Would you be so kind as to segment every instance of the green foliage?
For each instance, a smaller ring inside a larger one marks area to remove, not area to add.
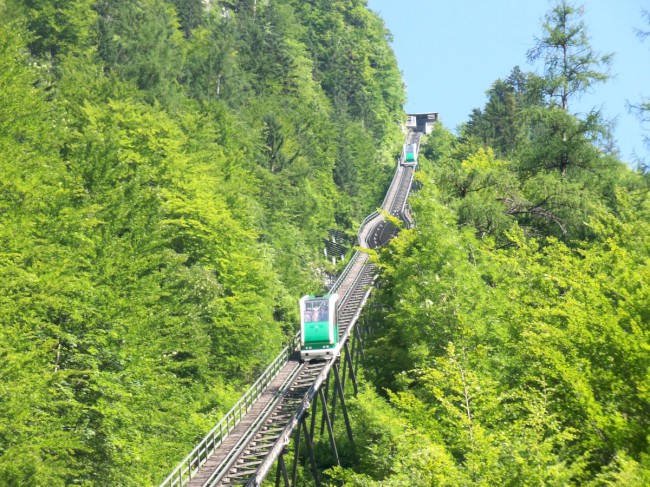
[[[475,109],[464,128],[464,134],[480,139],[483,144],[493,148],[499,156],[506,157],[512,154],[518,146],[530,136],[528,125],[529,112],[535,107],[544,106],[542,87],[545,81],[535,74],[523,72],[516,66],[506,80],[497,80],[487,92],[488,102],[483,110]]]
[[[585,24],[581,19],[584,13],[583,7],[577,7],[565,0],[558,1],[546,16],[543,26],[544,35],[536,40],[536,45],[528,53],[529,60],[534,61],[542,59],[544,63],[546,84],[545,91],[551,100],[559,99],[559,106],[564,110],[568,110],[568,102],[571,97],[577,96],[589,90],[591,86],[597,83],[606,81],[608,77],[607,73],[601,70],[608,67],[611,62],[613,55],[609,54],[602,55],[594,52],[589,43]]]
[[[206,13],[206,8],[205,10],[203,0],[171,0],[171,2],[175,7],[178,16],[180,27],[183,31],[186,37],[189,38],[197,27],[200,26]]]
[[[591,112],[582,120],[557,107],[541,105],[534,82],[527,93],[512,93],[513,87],[506,89],[506,100],[510,100],[512,106],[504,111],[500,101],[501,97],[495,90],[485,111],[475,111],[471,120],[456,138],[439,126],[424,145],[423,152],[433,163],[437,181],[445,197],[458,212],[460,223],[473,225],[479,235],[490,236],[503,243],[504,232],[515,221],[531,235],[552,235],[565,241],[594,237],[586,222],[603,211],[616,211],[615,188],[625,188],[642,199],[647,192],[647,182],[637,177],[604,148],[610,145],[607,126],[603,124],[599,112]],[[484,163],[474,167],[481,154],[492,154],[492,143],[496,144],[498,154],[502,154],[502,159],[491,156]],[[496,82],[494,90],[503,88],[502,83]],[[530,104],[528,97],[537,100]]]
[[[0,378],[0,485],[148,485],[158,483],[228,409],[296,330],[296,299],[306,292],[321,292],[330,265],[322,256],[322,239],[329,228],[349,229],[380,201],[389,178],[399,134],[403,88],[381,23],[359,3],[354,14],[366,23],[352,27],[356,39],[371,36],[374,42],[347,45],[352,57],[365,60],[367,91],[382,83],[385,93],[368,93],[368,100],[349,113],[324,89],[321,76],[334,79],[346,65],[320,66],[312,48],[322,41],[296,2],[226,2],[207,10],[203,2],[143,1],[93,2],[84,1],[1,3],[0,10],[13,21],[0,25]],[[317,18],[331,11],[325,2],[310,13]],[[341,32],[347,31],[352,18],[344,18]]]
[[[558,108],[548,108],[531,111],[531,132],[530,143],[523,146],[518,155],[520,162],[519,170],[523,173],[535,173],[541,171],[557,171],[564,175],[571,171],[576,175],[582,172],[598,169],[599,155],[594,143],[597,139],[597,134],[600,129],[598,113],[593,113],[584,121],[578,119]]]
[[[360,462],[351,468],[334,469],[332,476],[345,485],[646,485],[648,477],[648,381],[650,338],[648,331],[650,223],[647,177],[626,167],[612,153],[608,127],[596,111],[580,118],[567,112],[568,101],[606,77],[599,71],[610,58],[594,54],[587,42],[584,23],[573,21],[582,11],[560,1],[546,19],[544,36],[530,56],[546,61],[545,78],[514,69],[509,78],[493,83],[485,109],[475,111],[456,137],[437,124],[423,146],[417,177],[422,189],[410,200],[417,227],[404,231],[375,258],[381,274],[366,321],[373,324],[373,336],[365,343],[365,375],[384,400],[364,391],[362,413],[355,415],[356,429],[362,431]],[[427,454],[429,462],[413,461]]]
[[[91,0],[26,0],[24,4],[28,27],[33,36],[29,46],[31,51],[35,56],[46,59],[55,58],[87,48],[93,43],[93,27],[96,20],[96,15],[92,8],[95,3]]]
[[[98,28],[98,52],[106,67],[116,73],[120,78],[134,82],[139,89],[144,90],[160,100],[172,97],[182,62],[181,36],[178,21],[173,7],[162,0],[140,0],[136,2],[120,0],[99,2],[96,8],[99,17]]]
[[[621,163],[612,156],[614,143],[611,137],[610,126],[596,109],[581,117],[568,113],[568,101],[589,90],[592,85],[607,80],[607,74],[600,71],[609,65],[612,56],[595,54],[588,42],[582,10],[564,1],[556,3],[545,19],[543,29],[545,34],[529,52],[530,61],[543,60],[545,68],[544,77],[522,72],[517,67],[505,81],[497,80],[488,92],[488,103],[484,109],[474,111],[469,122],[464,126],[451,158],[437,158],[433,161],[442,165],[444,174],[469,155],[459,149],[466,145],[474,151],[479,143],[486,149],[493,148],[499,156],[507,160],[507,169],[510,175],[505,185],[490,183],[496,194],[488,201],[474,207],[468,216],[461,213],[462,221],[478,221],[478,231],[484,232],[484,219],[476,207],[495,208],[495,200],[502,204],[505,214],[515,219],[527,232],[537,235],[553,235],[565,241],[592,237],[586,222],[602,211],[602,206],[610,204],[613,186],[625,186],[631,183]],[[508,225],[503,224],[486,231],[499,239]],[[452,179],[451,184],[457,187],[461,182]]]
[[[449,454],[422,430],[412,425],[384,400],[367,388],[349,403],[354,428],[356,447],[359,457],[355,471],[338,467],[331,468],[328,472],[333,480],[341,482],[347,486],[370,487],[383,486],[430,485],[452,486],[461,484],[465,479],[455,466]]]
[[[647,383],[649,337],[647,332],[648,300],[646,285],[650,271],[647,262],[650,245],[646,210],[628,213],[628,223],[604,213],[589,223],[597,239],[573,248],[548,237],[543,243],[525,237],[515,224],[506,234],[510,245],[496,250],[490,240],[458,228],[455,213],[443,203],[428,179],[412,205],[419,225],[416,230],[404,231],[381,256],[382,277],[370,322],[382,323],[366,350],[366,372],[372,382],[385,389],[403,431],[415,430],[426,436],[420,451],[427,450],[429,441],[452,466],[444,480],[454,485],[586,484],[608,485],[619,482],[643,483],[647,450]],[[366,473],[362,461],[355,474],[347,471],[338,475],[353,485],[402,485],[390,470]],[[393,451],[367,463],[379,465],[390,456],[392,465],[400,465],[400,454]],[[430,475],[437,467],[419,464],[411,475]],[[486,159],[477,156],[470,160],[479,166]],[[376,439],[369,442],[377,448],[382,444]]]
[[[360,120],[372,130],[376,136],[381,137],[392,129],[397,121],[393,114],[399,113],[405,100],[403,85],[394,56],[387,43],[390,35],[380,19],[366,8],[364,0],[318,0],[314,2],[293,2],[310,35],[306,44],[314,54],[316,75],[325,91],[334,102],[335,109]]]

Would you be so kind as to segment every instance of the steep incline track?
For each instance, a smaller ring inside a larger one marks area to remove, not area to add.
[[[259,485],[289,441],[292,433],[318,393],[336,360],[300,363],[296,337],[293,343],[280,354],[236,407],[210,433],[159,487],[204,487],[246,485]],[[367,263],[368,254],[357,252],[329,292],[337,292],[341,297],[339,308],[340,347],[345,346],[368,296],[375,277],[373,264]],[[386,244],[399,230],[384,218],[384,212],[402,219],[413,176],[413,168],[403,166],[401,158],[381,208],[383,212],[375,212],[365,219],[359,231],[359,246],[367,248],[374,248]],[[419,143],[421,134],[408,132],[406,143]]]

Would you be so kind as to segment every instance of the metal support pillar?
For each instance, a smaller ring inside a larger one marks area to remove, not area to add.
[[[335,417],[336,411],[338,386],[340,385],[340,377],[338,373],[338,360],[333,362],[332,369],[336,371],[337,373],[336,377],[339,382],[333,387],[333,391],[331,405],[331,423],[333,428],[335,421]],[[330,374],[331,376],[331,371]]]
[[[354,368],[355,376],[358,372],[358,366],[361,360],[361,342],[359,337],[361,333],[358,326],[355,326],[354,334],[353,349],[353,356]]]
[[[358,387],[356,377],[352,360],[352,356],[349,350],[348,344],[346,341],[345,345],[346,353],[345,357],[348,363],[349,369],[349,375],[353,385],[355,397],[358,393]]]
[[[322,487],[319,476],[315,458],[314,454],[313,445],[312,439],[309,434],[309,430],[306,423],[304,415],[301,420],[302,424],[302,428],[304,432],[309,456],[316,487]]]
[[[303,421],[299,421],[297,426],[295,436],[295,449],[293,465],[292,470],[292,480],[291,485],[295,486],[297,482],[297,468],[299,460],[299,456],[301,437],[301,430]]]
[[[356,336],[359,341],[358,347],[361,358],[365,361],[364,347],[363,344],[364,339],[363,339],[361,334],[360,327],[356,326],[354,328],[354,332]]]
[[[314,400],[312,404],[311,419],[310,431],[310,435],[313,439],[314,438],[315,426],[317,414],[318,405],[318,401]]]
[[[340,466],[340,462],[336,445],[332,424],[331,424],[327,408],[327,402],[324,394],[321,388],[319,392],[323,408],[323,413],[326,422],[329,435],[330,443],[337,465]]]
[[[334,364],[333,366],[336,382],[336,386],[340,396],[342,408],[343,413],[347,432],[350,443],[354,448],[354,443],[352,434],[352,430],[345,402],[343,389],[342,388],[338,367],[338,364]]]
[[[359,364],[361,361],[361,355],[359,351],[360,349],[358,346],[357,350],[356,355],[354,359],[354,367],[355,377],[358,373],[358,368]]]
[[[289,482],[288,474],[285,462],[284,461],[284,456],[285,452],[283,451],[280,455],[278,459],[278,464],[276,478],[275,486],[280,487],[280,477],[282,476],[284,483],[284,487],[291,487],[291,484]]]
[[[326,379],[325,388],[325,395],[327,398],[329,394],[330,374],[328,374]],[[321,419],[321,422],[320,435],[324,435],[325,424],[325,420],[324,415]],[[313,438],[313,433],[312,436]]]
[[[347,340],[344,345],[344,347],[340,355],[341,359],[340,359],[343,365],[342,376],[342,387],[345,392],[345,389],[347,375],[347,366],[348,362],[345,356],[349,354],[348,346],[347,348],[348,342]]]

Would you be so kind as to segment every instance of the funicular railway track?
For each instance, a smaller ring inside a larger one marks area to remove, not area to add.
[[[400,165],[398,172],[401,179],[390,205],[390,215],[403,220],[411,220],[405,213],[406,202],[412,185],[413,177],[413,168]],[[372,236],[368,241],[368,248],[374,248],[381,247],[397,234],[399,230],[393,223],[388,220],[384,219],[374,227]],[[422,134],[415,132],[409,132],[406,140],[406,144],[419,144]],[[382,206],[382,209],[387,209]]]
[[[300,428],[300,424],[311,405],[315,407],[319,396],[324,404],[323,386],[329,387],[329,376],[333,369],[338,384],[340,388],[338,358],[301,363],[297,350],[298,337],[296,336],[238,403],[159,487],[205,487],[247,485],[260,485],[276,461],[283,461],[281,455],[296,428]],[[375,278],[374,265],[368,262],[368,254],[357,251],[344,271],[329,291],[338,293],[341,298],[339,306],[339,322],[340,348],[346,347],[348,361],[350,356],[348,345],[350,336],[357,331],[354,326],[368,297]],[[402,217],[413,179],[413,168],[402,165],[403,153],[390,186],[380,209],[396,217]],[[374,248],[385,244],[399,230],[378,212],[373,212],[362,223],[358,238],[361,247]],[[408,132],[407,143],[414,142],[419,144],[421,134]],[[348,434],[351,435],[347,412],[343,409]],[[348,372],[351,377],[354,373],[351,361]],[[324,419],[328,415],[324,406]],[[343,402],[343,390],[339,392]],[[332,427],[327,419],[328,429]]]

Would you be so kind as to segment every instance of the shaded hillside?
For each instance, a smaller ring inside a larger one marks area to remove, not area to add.
[[[296,299],[306,291],[320,291],[329,264],[322,259],[322,239],[330,227],[348,231],[379,202],[390,177],[405,94],[383,23],[358,0],[302,2],[289,0],[258,1],[117,1],[69,0],[14,2],[0,3],[0,290],[0,485],[147,485],[159,481],[228,408],[296,328]]]

